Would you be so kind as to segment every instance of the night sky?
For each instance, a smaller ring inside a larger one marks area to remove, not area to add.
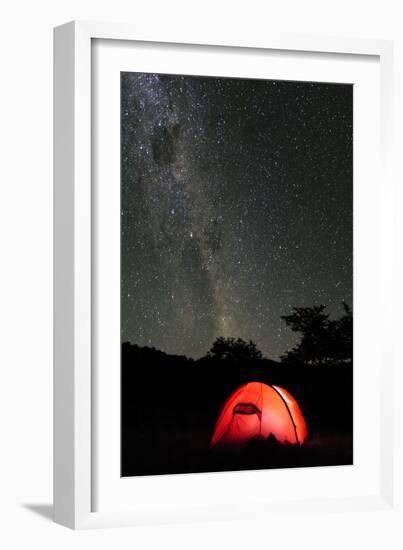
[[[130,73],[121,73],[121,250],[122,340],[143,346],[153,346],[166,352],[197,358],[205,354],[217,336],[251,338],[266,357],[275,359],[295,344],[298,338],[280,318],[296,306],[327,305],[332,318],[342,314],[341,300],[352,306],[352,149],[353,89],[350,85]]]

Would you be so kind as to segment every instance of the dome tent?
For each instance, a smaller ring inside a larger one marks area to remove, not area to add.
[[[299,445],[305,441],[308,435],[305,421],[301,411],[296,401],[287,391],[280,387],[259,382],[250,382],[238,388],[226,401],[218,418],[210,445],[212,447],[219,445],[235,447],[241,447],[252,439],[265,439],[270,436],[275,438],[280,443]]]

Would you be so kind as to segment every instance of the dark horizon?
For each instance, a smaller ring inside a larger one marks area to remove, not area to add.
[[[298,338],[280,319],[294,308],[323,302],[331,318],[341,317],[341,301],[352,302],[352,85],[129,73],[121,73],[122,168],[121,294],[122,298],[122,340],[163,350],[167,353],[196,358],[204,355],[219,335],[253,340],[266,357],[275,360],[298,343]]]
[[[129,345],[138,347],[140,349],[147,349],[154,350],[173,357],[183,357],[196,362],[200,359],[208,357],[214,343],[212,341],[209,348],[205,353],[198,357],[188,356],[190,355],[169,352],[161,348],[157,348],[151,345],[139,345],[138,343],[128,340],[120,342],[124,345]],[[283,350],[282,356],[275,358],[265,355],[262,351],[262,355],[261,359],[279,363],[287,360],[287,354],[293,351],[291,349]],[[343,314],[339,319],[334,319],[327,315],[325,306],[317,305],[314,304],[312,307],[324,307],[324,315],[328,318],[325,322],[325,328],[327,321],[331,327],[340,322],[342,319],[346,319],[346,309]],[[218,336],[215,341],[219,340],[221,338],[225,339],[228,341],[240,341],[245,343],[249,342],[241,337],[228,336],[228,337]],[[299,330],[300,337],[296,337],[296,345],[294,348],[299,346],[302,342],[304,334],[304,330]],[[351,306],[344,301],[343,302],[347,307],[347,311],[352,312]],[[352,348],[350,352],[349,360],[352,361]],[[348,328],[351,328],[351,343],[352,341],[352,325]],[[249,340],[250,343],[256,344],[253,340]],[[293,308],[294,313],[297,308]],[[341,345],[339,341],[337,345]],[[352,323],[352,316],[350,319]],[[282,318],[284,321],[284,316]]]

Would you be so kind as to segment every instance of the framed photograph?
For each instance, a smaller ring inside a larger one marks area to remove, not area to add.
[[[389,300],[393,293],[393,204],[392,145],[392,44],[386,41],[346,40],[296,36],[238,37],[150,37],[125,25],[74,22],[55,28],[55,521],[73,528],[262,516],[284,509],[297,516],[309,506],[312,514],[339,509],[394,512],[393,433],[393,350],[387,325]]]

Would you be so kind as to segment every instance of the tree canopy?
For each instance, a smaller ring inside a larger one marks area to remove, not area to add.
[[[246,341],[240,338],[232,338],[218,337],[214,342],[207,355],[209,358],[239,361],[246,360],[260,360],[263,356],[261,351],[257,349],[257,345],[252,340]]]
[[[338,320],[331,320],[325,311],[326,306],[322,305],[307,307],[295,307],[292,314],[281,317],[292,331],[300,333],[301,337],[299,344],[282,356],[283,362],[301,362],[314,365],[319,365],[352,361],[352,339],[353,321],[352,312],[349,306],[343,301],[343,314]]]

